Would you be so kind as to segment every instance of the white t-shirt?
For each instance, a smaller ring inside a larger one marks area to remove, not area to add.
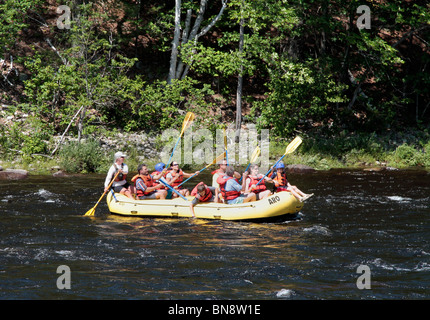
[[[212,187],[219,188],[219,184],[217,182],[217,178],[221,175],[217,172],[213,175],[212,180]]]
[[[124,174],[128,174],[128,166],[124,163],[121,165],[117,165],[115,162],[110,168],[107,174],[104,185],[105,187],[106,188],[107,188],[115,175],[117,169],[121,169],[123,173]],[[112,187],[115,187],[123,185],[127,182],[126,179],[124,179],[120,181],[114,181],[112,185]]]

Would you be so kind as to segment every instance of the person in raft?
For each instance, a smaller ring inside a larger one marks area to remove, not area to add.
[[[250,166],[250,174],[249,174],[247,179],[246,180],[246,187],[245,192],[254,192],[256,195],[256,200],[264,199],[265,198],[271,195],[271,191],[266,188],[265,181],[269,182],[273,182],[274,181],[270,178],[266,176],[259,184],[258,182],[263,178],[263,174],[259,174],[259,169],[258,165],[254,164]]]
[[[134,176],[131,180],[134,184],[136,191],[137,198],[140,200],[151,199],[165,199],[167,195],[167,190],[162,190],[163,184],[157,182],[155,181],[159,179],[163,176],[164,172],[160,172],[158,175],[152,176],[149,172],[147,166],[144,164],[140,164],[137,169],[138,174]]]
[[[219,176],[224,176],[226,171],[227,166],[227,160],[225,159],[224,158],[220,164],[219,163],[219,168],[215,170],[212,172],[210,173],[213,175],[212,180],[212,187],[219,188],[219,184],[216,182]]]
[[[179,167],[179,164],[175,161],[174,160],[171,164],[170,168],[166,176],[166,181],[174,188],[178,191],[184,196],[186,196],[190,195],[190,191],[188,189],[184,188],[182,186],[178,186],[183,182],[183,178],[186,177],[190,177],[194,174],[198,175],[200,172],[199,170],[192,174],[183,172]],[[177,193],[173,193],[172,196],[174,198],[178,197]]]
[[[151,174],[154,178],[155,175],[159,179],[155,179],[156,184],[160,183],[159,180],[162,176],[165,180],[167,173],[167,169],[165,169],[165,164],[162,162],[160,162],[155,165],[154,170]],[[163,184],[161,188],[158,190],[166,190],[167,192],[166,200],[167,199],[171,199],[171,197],[172,191],[169,189]],[[162,174],[160,178],[159,175],[161,172]]]
[[[194,188],[191,193],[191,196],[195,196],[190,205],[190,209],[193,216],[194,217],[196,217],[194,211],[194,206],[202,202],[213,202],[218,203],[219,201],[218,193],[218,188],[208,186],[203,182],[199,182]]]
[[[117,152],[114,156],[114,163],[110,168],[107,174],[104,184],[104,192],[108,191],[108,187],[110,183],[117,173],[120,172],[115,180],[112,184],[111,188],[114,192],[122,194],[126,196],[131,199],[134,199],[133,194],[135,193],[134,187],[128,183],[126,179],[128,172],[128,166],[124,162],[126,155],[121,152]]]
[[[313,194],[307,194],[303,192],[298,188],[297,187],[290,184],[287,179],[285,171],[285,166],[283,162],[279,162],[275,167],[276,171],[271,176],[272,180],[274,181],[275,187],[274,192],[278,192],[285,191],[291,192],[298,200],[302,202],[307,199],[314,195]]]
[[[217,182],[220,187],[220,191],[222,196],[225,203],[230,204],[237,204],[249,202],[256,201],[256,194],[252,192],[246,194],[242,194],[242,192],[245,188],[245,180],[247,179],[248,173],[244,172],[242,185],[238,184],[237,177],[241,176],[236,172],[235,172],[233,167],[229,166],[228,165],[225,176],[217,178]]]

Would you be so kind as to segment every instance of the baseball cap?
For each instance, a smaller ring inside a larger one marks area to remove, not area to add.
[[[117,159],[122,157],[126,157],[126,155],[122,152],[116,152],[114,156],[114,160],[118,160]]]

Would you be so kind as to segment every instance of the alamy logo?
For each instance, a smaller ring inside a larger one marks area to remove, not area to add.
[[[371,27],[371,21],[370,12],[371,14],[370,8],[366,5],[360,5],[357,9],[356,13],[362,13],[362,14],[357,20],[357,26],[360,30],[363,29],[370,29]]]
[[[71,10],[69,6],[65,5],[59,5],[61,6],[57,7],[56,12],[61,15],[57,20],[56,22],[59,29],[70,29],[71,25]]]
[[[176,148],[174,154],[173,159],[181,164],[194,164],[201,165],[205,163],[210,163],[219,155],[226,151],[226,157],[230,165],[248,165],[252,154],[258,145],[261,151],[255,163],[259,163],[262,169],[269,167],[269,130],[264,129],[258,134],[256,129],[241,130],[239,143],[234,143],[235,131],[231,129],[226,130],[226,135],[224,135],[224,131],[219,129],[213,134],[209,129],[200,129],[196,130],[187,130],[183,135],[181,141]],[[168,161],[175,145],[176,140],[180,133],[177,129],[168,129],[163,132],[161,136],[161,140],[165,146],[161,153],[161,158],[163,162]]]
[[[361,274],[358,278],[356,284],[358,289],[362,290],[365,289],[371,289],[371,272],[369,266],[365,265],[360,265],[357,269],[357,273]]]
[[[57,288],[61,290],[66,289],[71,289],[71,272],[70,268],[66,265],[61,265],[57,268],[56,272],[57,274],[61,274],[57,279],[56,286],[57,284]]]

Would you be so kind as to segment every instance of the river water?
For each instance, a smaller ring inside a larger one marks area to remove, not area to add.
[[[376,172],[331,170],[308,174],[289,174],[289,180],[306,192],[316,194],[306,202],[297,220],[273,223],[232,222],[191,219],[155,219],[129,218],[110,215],[104,199],[96,209],[97,217],[83,217],[84,213],[95,205],[102,192],[103,175],[77,176],[59,179],[48,176],[33,176],[21,181],[0,181],[0,299],[216,299],[249,300],[382,299],[430,299],[430,173],[425,171],[390,171]],[[57,280],[67,273],[56,270],[60,266],[67,266],[70,271],[70,289],[58,289]],[[200,178],[210,182],[210,174],[204,171]],[[357,283],[369,285],[370,289],[360,289]],[[359,266],[365,266],[366,270],[357,272]]]

